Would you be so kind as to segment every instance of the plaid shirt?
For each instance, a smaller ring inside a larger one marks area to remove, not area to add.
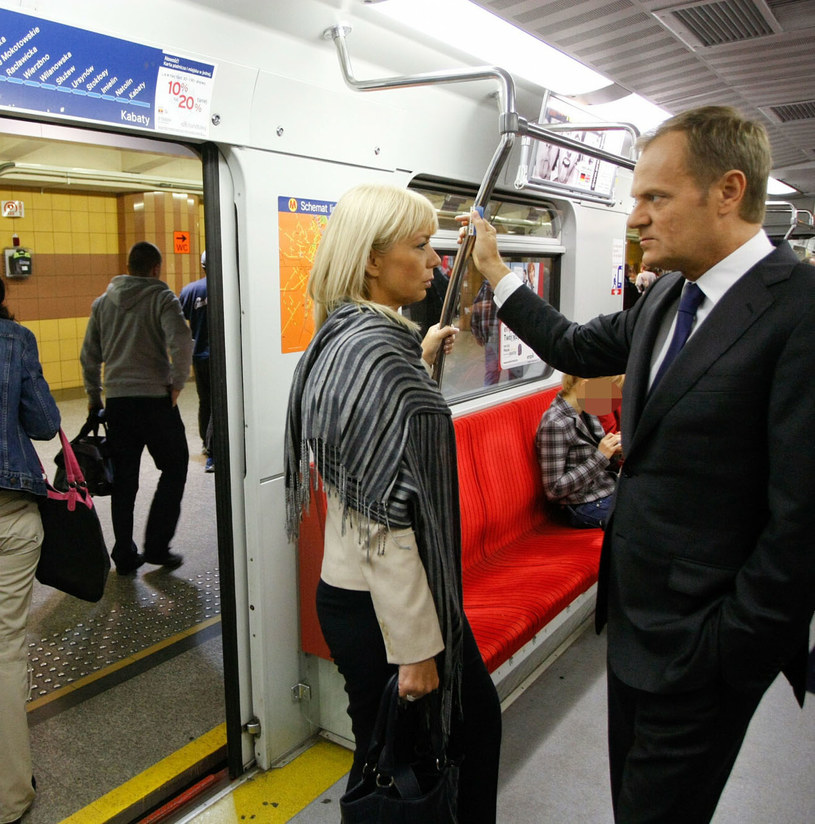
[[[544,490],[548,499],[559,504],[577,505],[590,502],[611,495],[614,491],[616,482],[611,462],[598,449],[599,442],[605,433],[598,418],[591,415],[580,416],[574,408],[558,394],[543,415],[536,434],[536,446]]]
[[[497,308],[494,302],[494,293],[486,279],[482,284],[473,301],[470,328],[473,336],[480,346],[483,346],[497,335],[498,325]]]

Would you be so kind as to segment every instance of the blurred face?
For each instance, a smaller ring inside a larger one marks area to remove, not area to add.
[[[433,269],[442,261],[430,245],[430,231],[417,233],[408,239],[397,243],[385,253],[371,252],[366,270],[371,300],[395,309],[422,300],[433,281]]]
[[[687,169],[686,138],[682,132],[669,132],[650,143],[638,161],[634,173],[632,191],[636,204],[627,222],[629,227],[639,231],[643,265],[648,269],[656,267],[670,271],[679,269],[689,280],[695,280],[719,260],[716,242],[719,218],[715,186],[703,191]]]
[[[575,394],[582,408],[591,415],[604,415],[610,413],[620,406],[622,397],[622,389],[607,377],[601,377],[584,380],[576,385]]]

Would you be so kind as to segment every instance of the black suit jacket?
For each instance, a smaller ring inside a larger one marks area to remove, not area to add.
[[[650,396],[647,389],[653,346],[661,321],[676,306],[683,281],[680,273],[662,276],[630,310],[574,324],[528,290],[517,289],[500,310],[499,316],[547,362],[568,373],[587,377],[626,373],[622,410],[622,432],[625,461],[618,486],[615,509],[605,533],[597,605],[598,630],[608,620],[609,665],[620,679],[636,688],[658,693],[688,690],[711,684],[717,676],[742,689],[765,689],[782,669],[802,701],[809,625],[815,606],[815,268],[801,263],[785,243],[740,278],[711,311]]]

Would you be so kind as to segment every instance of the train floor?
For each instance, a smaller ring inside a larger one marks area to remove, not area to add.
[[[187,762],[222,759],[225,745],[220,619],[213,475],[205,473],[196,424],[197,400],[192,382],[179,400],[190,447],[190,466],[179,528],[172,548],[184,555],[184,565],[171,572],[145,566],[132,578],[111,573],[104,598],[97,604],[86,604],[36,583],[29,633],[33,686],[29,715],[38,796],[23,824],[125,824],[139,819],[128,814],[128,806],[172,781]],[[505,707],[498,813],[499,824],[611,824],[605,744],[605,638],[587,629],[534,681],[519,691]],[[779,679],[769,690],[758,710],[713,822],[719,824],[813,824],[815,818],[815,700],[799,710],[785,681]],[[331,742],[320,740],[283,768],[250,772],[231,784],[224,780],[192,803],[160,818],[162,824],[230,824],[243,821],[336,824],[351,753]],[[134,533],[138,542],[157,473],[145,453]],[[64,430],[72,438],[87,413],[84,398],[59,398]],[[109,499],[96,498],[104,531],[111,546]],[[51,473],[58,442],[38,445],[45,468]]]
[[[498,824],[612,824],[607,773],[605,687],[605,638],[587,629],[540,677],[522,691],[505,710],[498,802]],[[779,678],[767,692],[753,720],[745,742],[713,820],[713,824],[813,824],[815,817],[815,701],[809,700],[800,711],[785,680]],[[279,771],[259,772],[210,802],[176,820],[176,824],[228,824],[250,820],[304,824],[337,824],[340,818],[338,804],[348,776],[341,765],[350,763],[350,754],[344,762],[324,743],[319,756],[308,752]],[[313,801],[294,813],[287,789],[305,775],[310,777]]]
[[[173,550],[184,555],[184,565],[170,572],[146,564],[134,575],[121,577],[111,568],[103,599],[94,605],[36,583],[28,628],[29,657],[33,687],[28,708],[37,799],[24,820],[26,824],[55,824],[62,821],[102,821],[122,819],[133,798],[153,791],[143,783],[146,770],[157,787],[174,778],[156,772],[156,766],[187,751],[189,759],[199,758],[201,743],[213,753],[223,749],[225,743],[219,588],[213,474],[206,473],[197,426],[197,397],[192,380],[178,399],[190,449],[188,477]],[[158,474],[146,450],[143,456],[135,515],[134,539],[139,544]],[[75,437],[88,414],[85,393],[56,393],[66,436]],[[108,547],[113,547],[109,497],[96,497],[96,504]],[[59,438],[36,445],[47,474],[53,479],[53,458],[60,447]],[[179,771],[178,763],[166,765],[170,772]]]

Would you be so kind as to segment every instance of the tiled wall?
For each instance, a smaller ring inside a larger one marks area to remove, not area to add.
[[[37,337],[44,374],[52,390],[69,390],[82,387],[79,356],[92,301],[104,292],[111,278],[126,271],[126,254],[133,242],[144,239],[156,243],[163,255],[162,277],[176,294],[189,282],[200,277],[200,256],[203,226],[202,206],[197,196],[166,193],[125,194],[79,193],[0,187],[0,200],[23,200],[26,215],[21,218],[0,218],[0,248],[12,247],[12,233],[18,233],[21,245],[33,252],[32,275],[25,279],[5,278],[7,305],[18,321],[32,330]],[[176,254],[173,245],[173,231],[190,233],[190,250],[189,254]]]

